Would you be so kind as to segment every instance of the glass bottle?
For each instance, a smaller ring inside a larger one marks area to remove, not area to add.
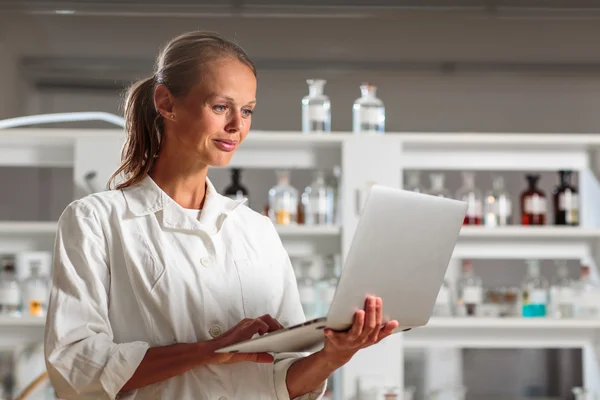
[[[444,280],[441,287],[436,299],[434,306],[432,315],[436,317],[448,317],[452,316],[452,299],[451,290],[446,280]]]
[[[540,178],[539,174],[527,174],[526,178],[528,182],[528,188],[522,192],[520,200],[521,204],[521,221],[522,225],[545,225],[546,221],[546,212],[547,208],[546,203],[546,196],[544,192],[536,186]]]
[[[298,289],[300,300],[306,319],[309,320],[317,317],[318,305],[318,300],[314,280],[310,274],[311,263],[307,260],[303,260],[301,264],[301,274],[297,281]]]
[[[235,200],[247,199],[246,205],[250,206],[249,203],[249,193],[247,189],[241,182],[241,169],[237,168],[231,168],[231,183],[226,187],[224,191],[224,195]]]
[[[445,178],[444,174],[440,173],[432,173],[429,175],[430,181],[430,188],[426,192],[427,194],[440,197],[451,198],[451,194],[445,187]]]
[[[7,316],[17,317],[21,315],[21,307],[22,297],[21,288],[16,278],[15,263],[15,257],[6,255],[1,259],[0,284],[0,315]]]
[[[361,97],[356,100],[353,105],[353,133],[384,133],[385,129],[385,108],[382,101],[376,97],[376,86],[369,83],[363,83],[360,87]]]
[[[24,303],[28,308],[28,313],[30,316],[41,317],[45,317],[47,310],[47,305],[49,294],[49,281],[39,274],[41,265],[39,261],[32,261],[30,267],[31,275],[24,283]]]
[[[482,195],[480,190],[475,185],[475,172],[462,172],[462,186],[458,190],[456,194],[456,199],[467,202],[467,209],[463,224],[464,225],[481,225],[482,221]]]
[[[595,397],[593,392],[585,388],[581,387],[572,387],[572,392],[574,396],[574,400],[596,400],[596,397]]]
[[[335,199],[333,188],[326,184],[324,173],[321,171],[317,171],[314,179],[310,186],[306,187],[301,197],[304,216],[304,223],[310,225],[330,225],[334,223]]]
[[[324,260],[324,272],[319,283],[320,293],[320,304],[318,313],[321,315],[327,315],[337,287],[341,266],[338,255],[334,256],[327,256]]]
[[[493,177],[492,186],[492,190],[487,192],[484,198],[484,206],[483,221],[485,226],[490,227],[506,226],[512,224],[512,201],[509,193],[505,190],[504,179],[502,176],[498,175]]]
[[[284,225],[288,225],[297,222],[298,200],[298,191],[290,185],[290,173],[286,170],[281,170],[277,171],[278,183],[269,190],[269,216],[275,224]]]
[[[331,132],[331,121],[330,100],[328,96],[323,93],[324,87],[326,80],[320,79],[309,79],[306,81],[309,86],[309,95],[302,97],[302,129],[303,133],[315,133]]]
[[[556,261],[557,269],[557,274],[552,283],[550,290],[551,315],[555,318],[574,318],[574,295],[573,282],[568,277],[568,269],[565,261]]]
[[[527,266],[527,276],[524,280],[522,286],[522,316],[527,318],[532,317],[544,317],[547,315],[548,295],[548,281],[540,275],[540,265],[538,260],[529,260],[526,262]]]
[[[480,312],[479,308],[483,301],[483,288],[481,278],[473,272],[472,260],[464,260],[462,274],[459,279],[458,284],[458,310],[460,316],[478,316]]]
[[[553,203],[554,209],[555,225],[566,225],[577,226],[579,223],[579,204],[578,191],[571,182],[572,175],[572,171],[561,170],[559,173],[560,184],[553,189]]]
[[[423,191],[421,187],[420,180],[420,176],[419,171],[414,171],[411,170],[406,172],[407,181],[405,186],[404,184],[404,189],[408,191],[419,192],[419,193]]]
[[[591,280],[590,275],[590,269],[588,265],[583,264],[580,268],[580,278],[576,285],[576,306],[575,310],[577,318],[589,318],[594,319],[600,317],[600,288],[597,283]]]

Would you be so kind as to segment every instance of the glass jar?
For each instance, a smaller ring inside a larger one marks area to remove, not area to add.
[[[316,133],[331,132],[331,123],[330,100],[328,96],[323,93],[324,86],[326,81],[322,79],[308,79],[307,82],[309,86],[309,95],[302,97],[302,129],[303,133]]]

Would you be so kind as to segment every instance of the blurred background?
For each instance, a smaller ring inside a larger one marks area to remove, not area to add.
[[[252,130],[275,135],[274,151],[322,151],[302,139],[283,140],[280,135],[302,136],[301,99],[309,94],[307,79],[325,79],[324,93],[330,98],[331,134],[353,131],[353,104],[361,95],[360,85],[367,81],[376,87],[376,95],[385,106],[385,135],[411,138],[418,163],[404,166],[394,183],[407,187],[410,173],[422,171],[416,183],[420,191],[434,190],[430,173],[445,173],[443,185],[454,198],[463,193],[467,178],[458,172],[473,169],[483,211],[484,194],[494,190],[491,173],[502,174],[514,208],[510,225],[522,225],[520,199],[527,186],[526,173],[540,174],[539,186],[547,197],[545,231],[506,230],[490,239],[486,232],[465,231],[474,242],[453,261],[452,310],[430,338],[416,339],[395,353],[384,353],[359,361],[332,381],[328,399],[383,399],[384,386],[401,387],[395,398],[438,399],[600,399],[573,394],[573,388],[600,389],[600,371],[596,349],[600,317],[594,321],[506,326],[495,313],[478,329],[460,319],[461,278],[466,259],[473,259],[479,288],[522,287],[528,273],[523,259],[541,259],[542,274],[550,285],[561,261],[570,280],[580,280],[582,262],[595,269],[600,253],[600,197],[598,153],[600,146],[600,0],[237,0],[103,0],[0,0],[0,120],[38,114],[98,111],[121,115],[124,90],[135,80],[151,75],[158,51],[173,37],[190,30],[214,30],[242,45],[258,68],[258,105],[253,116]],[[56,219],[70,201],[88,192],[103,190],[107,175],[119,156],[116,146],[101,147],[95,142],[60,152],[44,161],[47,149],[64,145],[61,140],[39,147],[38,134],[20,144],[21,127],[0,133],[0,235],[0,250],[5,256],[2,268],[19,276],[14,282],[5,276],[0,281],[15,283],[25,300],[31,265],[39,267],[47,285]],[[0,366],[7,400],[21,390],[44,369],[39,341],[44,320],[0,320],[0,347],[4,348]],[[282,158],[259,149],[266,137],[258,135],[251,157],[271,157],[275,161],[240,164],[242,185],[250,194],[250,206],[261,213],[268,208],[272,190],[288,182],[274,171],[286,168],[299,198],[306,187],[322,184],[315,178],[320,166],[289,162],[281,167],[264,168]],[[301,285],[326,287],[328,265],[307,241],[322,241],[327,257],[344,252],[339,235],[348,227],[336,216],[335,230],[281,231],[284,241],[291,237],[292,248],[309,249],[292,255]],[[572,190],[581,190],[581,207],[588,210],[568,233],[551,229],[554,224],[552,198],[560,181],[557,170],[573,169]],[[353,170],[338,170],[346,156],[338,147],[324,174],[336,191],[336,204],[342,209],[351,205],[352,194],[337,187]],[[51,135],[73,138],[89,129],[120,130],[108,122],[95,120],[26,126],[57,129]],[[239,187],[229,168],[211,170],[211,178],[220,191]],[[349,158],[346,165],[376,164],[377,156],[359,153]],[[54,399],[51,388],[37,388],[33,398]],[[368,167],[375,171],[400,167],[400,163]],[[527,248],[511,254],[510,244]],[[444,164],[445,156],[465,157]],[[28,341],[15,340],[26,330]],[[312,276],[306,263],[318,266]],[[600,310],[600,296],[591,301]],[[443,346],[451,337],[457,343]],[[112,163],[99,165],[107,157]]]

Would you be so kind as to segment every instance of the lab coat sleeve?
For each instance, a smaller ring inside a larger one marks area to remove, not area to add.
[[[113,342],[113,335],[108,316],[110,277],[106,240],[93,208],[79,200],[70,204],[60,217],[55,245],[53,272],[45,334],[45,360],[50,379],[59,397],[66,400],[105,399],[116,399],[120,390],[132,376],[146,354],[149,344],[142,342],[137,342],[118,344]]]
[[[277,232],[270,219],[266,217],[266,229],[270,251],[271,250],[273,267],[283,269],[282,277],[283,275],[284,294],[276,316],[274,317],[279,321],[289,321],[290,324],[297,324],[305,321],[305,317],[300,300],[296,277],[289,256],[282,243]],[[276,395],[278,400],[291,400],[287,389],[286,378],[289,367],[296,361],[301,358],[308,356],[310,353],[280,353],[275,356],[275,361],[273,365],[273,376]],[[308,394],[297,398],[299,400],[315,400],[323,398],[328,381],[324,381],[322,385],[317,388],[312,392]]]

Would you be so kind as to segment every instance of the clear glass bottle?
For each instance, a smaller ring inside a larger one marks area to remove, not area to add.
[[[580,280],[575,284],[576,289],[575,310],[577,318],[595,319],[600,317],[600,286],[590,278],[590,269],[588,265],[582,264],[580,268]]]
[[[439,317],[450,317],[453,315],[452,308],[452,295],[451,290],[446,280],[444,280],[441,287],[436,299],[433,310],[432,316]]]
[[[574,400],[596,400],[596,397],[593,392],[588,389],[581,387],[572,387],[572,392],[574,396]]]
[[[509,193],[505,190],[504,177],[497,175],[493,176],[492,185],[492,190],[487,192],[484,198],[484,210],[483,217],[485,227],[509,226],[512,222],[512,201]]]
[[[541,175],[535,174],[527,174],[526,178],[528,182],[528,188],[521,193],[521,225],[545,225],[546,221],[546,214],[547,210],[546,197],[545,193],[537,186]]]
[[[330,100],[328,96],[323,93],[326,80],[320,79],[309,79],[306,81],[309,86],[309,95],[302,97],[302,129],[303,133],[325,133],[331,131],[331,121]]]
[[[556,318],[573,318],[575,313],[574,298],[574,284],[571,279],[568,278],[568,270],[566,262],[562,260],[557,260],[555,263],[557,267],[557,273],[551,284],[550,291],[550,315]]]
[[[419,192],[419,193],[423,191],[421,187],[420,179],[420,175],[419,171],[410,170],[412,171],[406,171],[406,184],[404,185],[404,189],[408,191]]]
[[[268,212],[269,216],[275,224],[284,225],[292,224],[297,222],[298,200],[298,191],[294,187],[290,185],[290,172],[286,170],[277,170],[278,183],[269,190],[269,210]]]
[[[361,97],[356,100],[353,105],[353,133],[377,133],[381,134],[385,132],[385,108],[383,102],[376,97],[376,86],[369,83],[363,83],[360,87]]]
[[[538,260],[527,260],[527,275],[522,284],[522,316],[527,318],[536,317],[547,317],[548,299],[548,289],[549,285],[547,280],[540,274],[540,265]]]
[[[320,296],[319,302],[320,304],[318,313],[321,315],[327,315],[337,287],[341,266],[340,260],[338,255],[334,256],[326,256],[324,259],[324,272],[319,283],[319,288]]]
[[[462,185],[456,193],[456,199],[467,202],[467,209],[463,224],[466,225],[482,225],[482,206],[483,204],[481,191],[475,186],[475,172],[462,172]]]
[[[20,285],[17,281],[15,267],[15,258],[11,255],[6,255],[0,261],[1,265],[0,274],[0,315],[16,317],[21,316],[22,293]]]
[[[300,300],[306,319],[309,320],[318,317],[318,297],[314,279],[310,276],[311,262],[307,260],[303,260],[301,263],[301,273],[297,280],[297,282]]]
[[[559,173],[560,184],[553,189],[553,205],[555,221],[555,225],[564,225],[577,226],[579,223],[579,198],[577,188],[571,183],[572,171],[561,170]]]
[[[429,173],[430,184],[430,188],[426,192],[427,194],[440,197],[451,198],[451,194],[445,187],[445,175],[441,173]]]
[[[304,223],[308,225],[331,225],[334,223],[335,201],[335,196],[334,189],[326,184],[324,172],[317,171],[313,181],[310,186],[306,187],[301,198],[304,215]]]
[[[229,185],[225,188],[224,192],[224,196],[237,200],[247,199],[246,205],[250,208],[249,199],[249,193],[247,189],[241,182],[241,168],[231,168],[231,181]]]
[[[36,260],[31,262],[30,267],[31,275],[24,283],[23,299],[25,304],[28,308],[28,313],[30,316],[41,317],[45,317],[47,310],[47,304],[49,296],[49,281],[44,277],[40,273],[41,266],[40,262]]]
[[[481,314],[479,309],[483,301],[483,287],[481,278],[473,272],[473,265],[471,260],[463,260],[463,270],[458,282],[458,312],[459,316],[477,316]]]

